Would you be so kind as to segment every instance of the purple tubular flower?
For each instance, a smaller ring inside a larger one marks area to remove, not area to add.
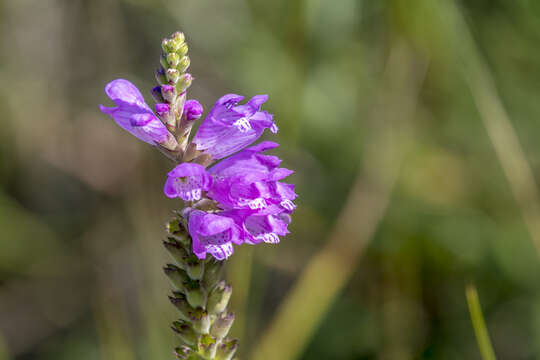
[[[141,140],[152,145],[160,144],[168,148],[174,148],[176,141],[163,124],[153,113],[136,87],[128,81],[123,79],[117,79],[107,84],[105,88],[106,93],[116,105],[116,107],[106,107],[100,104],[100,110],[113,118],[118,125]]]
[[[200,118],[203,112],[203,108],[201,104],[196,100],[190,99],[185,102],[183,111],[186,117],[186,120],[189,121],[196,120]]]
[[[198,131],[193,140],[198,150],[203,151],[211,155],[215,159],[221,159],[234,153],[249,145],[259,138],[267,127],[274,133],[278,130],[273,121],[273,116],[265,111],[260,111],[260,106],[269,99],[267,95],[259,95],[255,96],[243,105],[237,105],[244,97],[233,94],[228,94],[219,99],[202,123]]]
[[[272,142],[263,142],[255,146],[246,149],[212,167],[208,171],[214,178],[213,184],[208,193],[209,197],[217,201],[224,210],[236,209],[249,209],[261,213],[271,205],[276,205],[284,211],[292,212],[296,206],[292,201],[297,197],[293,185],[283,183],[278,181],[293,173],[291,170],[279,167],[281,160],[275,156],[265,155],[261,152],[280,146]]]
[[[253,214],[248,211],[240,210],[235,210],[223,212],[222,215],[232,218],[235,222],[242,230],[243,242],[254,245],[262,242],[275,244],[280,242],[279,236],[284,236],[289,233],[287,228],[291,218],[288,215],[284,214],[276,207],[274,207],[272,213],[266,214]]]
[[[208,252],[218,260],[223,260],[229,257],[233,252],[233,248],[232,243],[240,244],[239,238],[240,230],[232,218],[222,216],[208,213],[198,210],[192,210],[189,214],[188,226],[193,242],[193,250],[197,257],[201,259],[205,258]]]
[[[212,179],[203,166],[195,163],[182,163],[169,172],[167,180],[164,187],[164,192],[167,197],[172,198],[179,197],[186,201],[200,200],[203,192],[208,190],[212,183]]]

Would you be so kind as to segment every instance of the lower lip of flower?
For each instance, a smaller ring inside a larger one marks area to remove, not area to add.
[[[235,121],[233,124],[240,132],[246,132],[252,129],[251,125],[248,119],[244,117]]]

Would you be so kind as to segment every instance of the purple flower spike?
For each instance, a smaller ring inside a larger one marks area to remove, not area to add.
[[[267,99],[268,95],[259,95],[255,96],[244,105],[237,105],[244,97],[233,94],[228,94],[219,99],[201,125],[192,142],[197,145],[197,150],[203,151],[209,154],[215,159],[220,159],[232,154],[242,149],[252,143],[260,137],[266,128],[270,128],[271,131],[276,132],[277,128],[274,123],[272,115],[264,111],[260,111],[260,107]]]
[[[208,213],[198,210],[194,210],[189,213],[188,229],[193,241],[193,251],[199,259],[205,259],[207,251],[218,260],[223,260],[229,257],[233,252],[233,243],[239,243],[239,238],[240,230],[232,218],[226,217]]]
[[[182,163],[168,173],[168,178],[165,184],[164,191],[165,195],[170,198],[174,198],[179,197],[186,201],[196,201],[201,199],[202,193],[210,188],[212,181],[212,179],[203,166],[195,163]]]
[[[100,104],[100,110],[113,118],[118,125],[141,140],[152,145],[160,144],[167,148],[172,149],[176,146],[176,141],[166,128],[156,116],[145,102],[143,97],[139,91],[133,84],[126,80],[122,79],[117,79],[106,85],[105,92],[117,106],[115,107],[106,107]]]
[[[186,117],[187,121],[189,121],[196,120],[200,118],[203,112],[203,108],[201,104],[196,100],[190,99],[185,102],[184,107],[184,113]]]

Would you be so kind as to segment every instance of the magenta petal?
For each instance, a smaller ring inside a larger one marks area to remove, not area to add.
[[[118,125],[141,140],[152,145],[160,144],[175,147],[175,142],[172,136],[161,122],[153,113],[144,100],[141,94],[135,86],[127,80],[121,79],[117,79],[106,85],[105,92],[115,103],[117,107],[107,107],[100,105],[100,110],[113,118]]]
[[[123,79],[117,79],[112,81],[106,85],[105,90],[106,94],[118,105],[118,101],[122,102],[131,103],[137,104],[142,106],[146,106],[144,99],[137,87],[127,80]]]
[[[190,234],[193,240],[194,247],[194,251],[199,258],[204,258],[205,252],[210,252],[217,260],[222,260],[232,254],[232,246],[231,242],[238,242],[239,230],[233,219],[226,217],[208,213],[198,210],[193,210],[189,215],[188,226]]]
[[[243,97],[233,94],[228,94],[218,100],[208,115],[203,121],[198,131],[193,140],[198,150],[203,151],[209,154],[215,159],[221,159],[238,151],[244,148],[259,138],[266,128],[273,128],[274,126],[272,115],[265,112],[257,111],[259,106],[268,98],[265,96],[255,96],[248,104],[235,106]]]
[[[165,184],[164,192],[166,196],[172,198],[179,197],[187,201],[200,200],[203,192],[208,190],[212,183],[212,179],[203,166],[195,163],[182,163],[168,173],[168,178]]]

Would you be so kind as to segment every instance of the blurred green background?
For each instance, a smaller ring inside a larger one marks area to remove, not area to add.
[[[235,289],[232,307],[238,314],[233,331],[241,340],[241,359],[480,359],[463,289],[468,282],[476,284],[494,349],[500,359],[540,359],[540,246],[540,206],[535,179],[540,179],[540,2],[536,0],[213,0],[0,0],[1,38],[0,71],[0,359],[170,359],[177,341],[167,325],[176,315],[166,296],[169,286],[160,268],[169,259],[160,243],[170,211],[183,205],[163,197],[162,188],[170,164],[156,151],[126,133],[98,110],[98,103],[110,104],[102,90],[108,81],[120,77],[132,80],[149,99],[162,38],[177,30],[185,32],[190,47],[191,73],[196,77],[189,94],[209,109],[218,97],[228,92],[271,95],[264,108],[274,113],[280,132],[272,138],[283,145],[276,152],[296,174],[291,179],[300,195],[290,234],[278,246],[239,247],[229,264],[228,277]]]

